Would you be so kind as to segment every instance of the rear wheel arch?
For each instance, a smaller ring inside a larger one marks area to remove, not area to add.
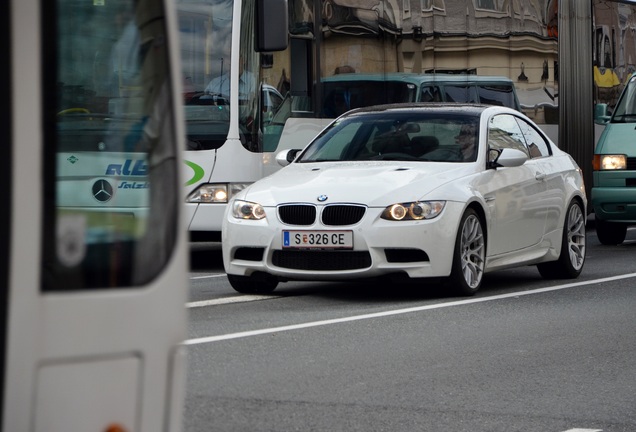
[[[579,197],[575,197],[569,201],[565,214],[561,238],[561,246],[558,259],[555,261],[546,262],[538,264],[537,267],[542,277],[546,279],[557,279],[574,278],[578,277],[582,270],[585,262],[587,243],[586,238],[585,217],[586,219],[584,203]]]

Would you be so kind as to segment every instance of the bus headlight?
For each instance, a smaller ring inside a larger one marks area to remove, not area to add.
[[[224,183],[216,184],[205,183],[200,185],[192,192],[188,196],[186,202],[191,203],[228,203],[230,198],[249,186],[249,183],[232,183],[228,184]]]
[[[235,218],[239,219],[258,220],[264,219],[266,215],[264,208],[260,204],[241,200],[235,200],[232,204],[232,214]]]

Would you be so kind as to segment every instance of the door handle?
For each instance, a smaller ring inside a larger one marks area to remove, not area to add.
[[[537,172],[536,174],[535,172],[535,179],[539,181],[546,180],[544,179],[548,176],[546,174],[541,172]]]

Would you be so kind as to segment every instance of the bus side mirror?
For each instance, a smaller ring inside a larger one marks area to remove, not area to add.
[[[287,0],[256,0],[255,38],[256,36],[255,46],[256,52],[263,52],[282,51],[288,48],[288,4]]]
[[[603,103],[597,103],[594,108],[594,119],[595,123],[603,125],[608,123],[610,119],[610,116],[608,112],[608,105]]]

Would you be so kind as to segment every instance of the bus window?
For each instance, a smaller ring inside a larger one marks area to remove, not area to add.
[[[167,162],[175,157],[175,133],[172,118],[166,30],[159,17],[162,8],[144,6],[144,2],[106,2],[98,7],[96,3],[57,0],[57,34],[45,40],[47,53],[52,56],[54,67],[44,77],[44,87],[52,90],[44,102],[45,121],[46,169],[56,174],[57,182],[48,184],[45,206],[48,240],[42,257],[44,272],[42,282],[44,291],[135,286],[149,282],[160,272],[171,253],[175,240],[175,191],[178,186],[174,166]]]

